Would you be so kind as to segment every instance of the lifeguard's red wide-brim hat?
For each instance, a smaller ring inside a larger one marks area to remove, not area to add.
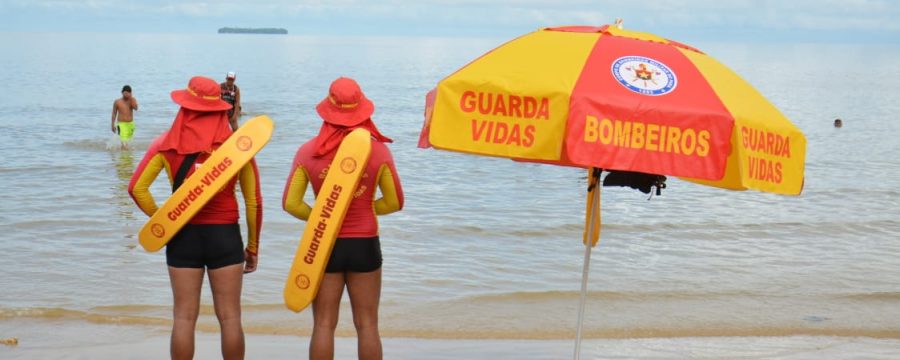
[[[345,126],[355,126],[370,118],[374,111],[374,105],[364,94],[355,80],[345,77],[341,77],[332,82],[330,87],[328,96],[319,103],[316,108],[318,113],[323,120],[334,125]]]
[[[217,82],[209,78],[200,76],[194,76],[189,82],[187,88],[179,90],[175,90],[171,92],[171,97],[174,102],[185,108],[198,111],[222,111],[231,109],[232,105],[222,100],[220,86]]]

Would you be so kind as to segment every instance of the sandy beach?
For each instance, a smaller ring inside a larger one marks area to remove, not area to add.
[[[756,359],[800,359],[847,358],[894,359],[900,348],[900,339],[878,339],[863,337],[790,336],[786,337],[697,337],[618,339],[588,339],[582,345],[584,359],[683,359],[688,358],[711,359],[727,358]],[[0,323],[0,337],[16,336],[20,341],[18,346],[0,346],[0,359],[159,359],[168,357],[168,333],[156,327],[145,327],[85,324],[74,325],[51,321],[10,321]],[[563,359],[572,357],[574,343],[570,340],[506,340],[492,339],[478,340],[432,339],[392,337],[383,339],[385,359]],[[247,334],[247,359],[296,359],[307,357],[308,336]],[[198,332],[195,359],[212,359],[220,357],[218,335],[210,332]],[[354,337],[337,337],[335,359],[356,359],[356,346]]]

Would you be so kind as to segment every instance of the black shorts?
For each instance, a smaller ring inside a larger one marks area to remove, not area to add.
[[[377,270],[382,266],[382,255],[380,245],[379,236],[365,238],[337,238],[326,268],[326,273],[361,272],[369,272]]]
[[[173,238],[166,246],[167,264],[172,267],[181,268],[202,268],[215,269],[244,262],[244,251],[239,224],[186,224]]]

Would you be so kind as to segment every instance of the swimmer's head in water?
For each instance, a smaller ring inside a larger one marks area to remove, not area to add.
[[[834,122],[834,127],[838,128],[842,127],[842,120],[840,119],[835,119]]]

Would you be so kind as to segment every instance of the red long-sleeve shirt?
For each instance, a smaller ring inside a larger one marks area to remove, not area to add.
[[[236,177],[232,179],[190,220],[190,224],[228,224],[237,223],[239,219],[239,212],[235,192],[235,184],[239,181],[245,204],[248,231],[247,250],[254,254],[258,254],[259,244],[259,236],[262,223],[262,200],[259,183],[259,172],[254,159],[241,169]],[[158,151],[159,144],[165,133],[151,144],[132,177],[128,189],[129,193],[134,201],[145,214],[151,216],[157,211],[158,207],[148,188],[164,168],[171,184],[175,174],[184,160],[185,155],[180,155],[172,151]],[[199,166],[209,157],[210,153],[202,153],[196,158],[195,165],[191,167],[187,174],[186,179],[190,177]]]
[[[390,152],[386,145],[377,141],[373,141],[371,155],[343,222],[338,237],[370,237],[378,235],[378,224],[376,215],[388,214],[402,209],[404,200],[401,184]],[[292,169],[286,183],[283,198],[283,208],[292,215],[302,220],[307,220],[311,211],[311,206],[302,200],[310,180],[317,195],[337,150],[320,157],[315,157],[315,138],[300,147],[295,156]],[[382,198],[375,199],[375,187],[381,188]]]

